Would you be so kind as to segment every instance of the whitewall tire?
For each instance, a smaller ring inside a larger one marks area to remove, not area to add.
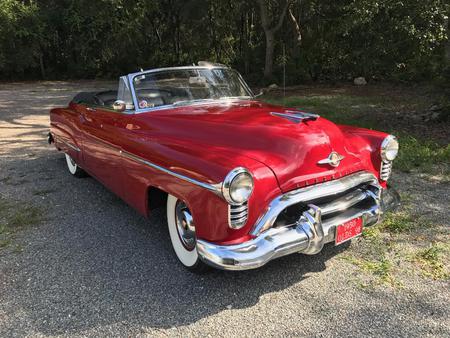
[[[182,201],[171,195],[168,195],[167,204],[167,216],[168,228],[170,237],[174,251],[179,261],[188,269],[195,272],[203,272],[207,267],[199,258],[196,248],[195,226],[190,212],[186,204]]]
[[[73,176],[78,177],[85,177],[86,175],[85,171],[83,170],[79,167],[71,156],[67,154],[65,154],[67,166],[69,171]]]

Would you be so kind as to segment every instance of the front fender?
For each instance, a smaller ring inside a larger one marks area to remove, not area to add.
[[[346,136],[347,146],[352,149],[350,150],[361,155],[360,156],[364,157],[367,167],[378,179],[383,188],[386,188],[386,182],[380,180],[380,169],[382,161],[380,153],[381,144],[388,134],[383,132],[377,131],[345,125],[338,125]]]
[[[128,152],[122,151],[124,170],[127,174],[126,179],[125,200],[143,214],[148,215],[152,200],[148,201],[150,187],[155,187],[184,201],[188,206],[192,214],[196,229],[197,237],[211,242],[220,243],[238,242],[248,239],[250,231],[271,200],[281,193],[275,176],[271,170],[263,164],[244,155],[232,154],[228,151],[221,150],[220,154],[216,153],[213,162],[191,156],[186,159],[188,154],[184,152],[184,157],[177,156],[178,162],[181,158],[188,160],[189,166],[184,166],[180,163],[176,166],[163,166],[168,170],[196,180],[218,188],[218,191],[212,191],[204,187],[172,174],[145,163],[152,160],[140,156],[140,160],[136,160],[136,156],[124,156]],[[245,225],[240,229],[233,229],[228,225],[229,206],[221,194],[221,185],[229,171],[238,166],[246,167],[254,177],[254,190],[248,202],[248,219]],[[214,168],[220,169],[221,173],[214,172]]]

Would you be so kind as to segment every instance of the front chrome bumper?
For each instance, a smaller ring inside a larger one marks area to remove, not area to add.
[[[370,226],[376,224],[384,212],[390,210],[398,204],[398,194],[382,189],[373,175],[362,172],[345,177],[341,179],[324,183],[306,188],[283,195],[273,201],[253,229],[257,234],[255,238],[243,243],[232,245],[219,245],[202,240],[197,240],[197,251],[201,259],[206,263],[216,268],[227,270],[244,270],[257,268],[276,258],[293,253],[315,254],[321,251],[324,245],[335,240],[336,226],[354,218],[362,217],[363,226]],[[263,229],[269,222],[271,226],[279,214],[287,207],[306,199],[305,195],[311,196],[326,192],[339,193],[352,186],[356,186],[362,183],[367,183],[378,189],[378,193],[369,193],[374,203],[364,210],[344,209],[340,216],[322,220],[322,212],[329,212],[330,208],[347,207],[349,202],[355,196],[345,196],[340,206],[337,202],[330,203],[321,208],[313,204],[308,204],[308,210],[304,211],[294,226],[284,227],[271,227]]]

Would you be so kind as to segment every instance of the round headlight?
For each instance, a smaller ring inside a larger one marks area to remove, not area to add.
[[[225,179],[223,184],[222,191],[224,197],[229,203],[234,205],[239,204],[245,203],[250,197],[253,190],[253,179],[250,173],[244,168],[235,168],[229,173]]]
[[[394,160],[397,156],[399,148],[399,144],[395,136],[391,135],[388,135],[383,141],[381,147],[381,156],[383,161],[390,161]]]

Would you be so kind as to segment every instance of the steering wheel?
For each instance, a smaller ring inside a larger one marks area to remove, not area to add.
[[[100,106],[104,106],[105,104],[105,102],[97,96],[95,95],[94,94],[93,99],[95,104]]]
[[[158,93],[162,94],[163,92],[168,94],[166,95],[160,95],[158,96],[162,101],[164,105],[168,104],[167,97],[171,97],[173,93],[169,90],[163,89],[149,88],[145,88],[147,89],[141,89],[141,91],[145,93],[145,94],[143,95],[139,93],[138,94],[138,100],[148,100],[149,98],[144,95],[147,94],[148,93]]]

